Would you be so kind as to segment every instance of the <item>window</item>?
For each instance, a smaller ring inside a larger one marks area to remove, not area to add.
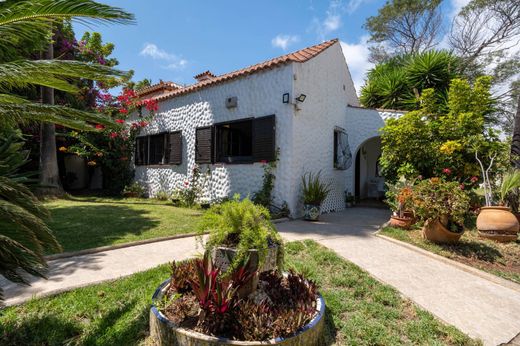
[[[341,170],[345,170],[349,168],[352,164],[352,156],[348,140],[348,136],[344,129],[339,128],[334,129],[333,150],[333,162],[334,168]]]
[[[173,164],[177,165],[182,163],[182,141],[181,132],[179,132],[157,134],[148,136],[136,137],[135,156],[135,165],[152,165]]]
[[[253,120],[247,120],[245,121],[241,121],[216,125],[216,161],[229,163],[236,162],[252,162],[253,159],[252,154],[253,138],[252,136]]]
[[[197,163],[212,163],[216,162],[229,163],[249,163],[261,161],[271,161],[275,159],[275,115],[263,117],[216,124],[212,126],[200,128],[196,129],[196,138],[195,159]]]

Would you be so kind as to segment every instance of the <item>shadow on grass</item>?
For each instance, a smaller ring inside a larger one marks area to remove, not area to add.
[[[80,317],[71,320],[63,316],[49,315],[38,317],[25,318],[17,323],[15,327],[11,329],[0,327],[0,344],[4,346],[29,345],[135,345],[147,336],[148,326],[148,310],[146,306],[136,310],[137,301],[133,300],[120,307],[105,312],[97,319],[90,320],[88,316]]]
[[[76,206],[52,208],[52,220],[49,224],[58,240],[62,245],[65,251],[72,251],[113,244],[115,240],[122,238],[128,235],[134,235],[139,236],[144,232],[158,226],[160,222],[148,217],[149,211],[122,206],[103,205]]]
[[[336,343],[337,331],[336,325],[335,325],[332,314],[331,314],[330,310],[326,309],[324,319],[325,319],[324,332],[324,345],[332,345]]]
[[[106,204],[115,204],[122,205],[120,204],[135,205],[150,205],[165,206],[174,207],[172,203],[162,202],[152,198],[140,200],[141,199],[129,199],[124,197],[100,196],[77,197],[73,196],[69,196],[63,200],[67,200],[77,202],[93,203]]]
[[[499,250],[486,244],[481,242],[471,241],[465,240],[467,241],[462,241],[457,244],[449,245],[438,245],[445,250],[450,252],[456,255],[468,258],[481,260],[482,261],[493,263],[498,259],[503,257]]]

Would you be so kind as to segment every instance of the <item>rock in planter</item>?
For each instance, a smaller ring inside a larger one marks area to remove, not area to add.
[[[316,221],[318,220],[321,213],[320,208],[321,210],[321,205],[311,204],[304,204],[304,219],[308,221]]]
[[[501,206],[490,206],[488,207],[482,207],[477,219],[477,227],[480,237],[500,242],[509,242],[516,241],[518,237],[519,227],[519,222],[515,215],[511,213],[510,208]]]
[[[154,345],[182,346],[231,345],[241,345],[256,346],[265,345],[304,346],[319,345],[323,344],[324,317],[325,311],[325,303],[321,295],[317,297],[316,304],[316,315],[312,320],[293,336],[286,338],[278,338],[267,341],[238,341],[215,337],[196,332],[188,329],[179,327],[165,317],[156,307],[155,302],[161,300],[168,288],[170,280],[168,279],[159,286],[152,298],[153,302],[150,312],[150,331],[151,343]]]
[[[446,228],[438,219],[426,221],[423,228],[423,237],[428,240],[437,243],[457,243],[463,235],[464,231],[460,232],[453,232]]]

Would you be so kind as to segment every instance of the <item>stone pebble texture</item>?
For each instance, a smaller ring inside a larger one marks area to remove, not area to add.
[[[182,165],[137,166],[135,179],[147,187],[149,195],[153,197],[159,191],[171,192],[184,186],[184,182],[190,179],[195,163],[195,129],[226,121],[260,117],[275,114],[276,122],[276,146],[279,151],[279,160],[275,171],[274,202],[278,205],[287,202],[292,217],[301,217],[303,212],[301,189],[301,176],[306,172],[321,172],[322,179],[332,183],[332,191],[322,205],[322,212],[338,211],[345,208],[345,189],[353,190],[354,164],[347,170],[336,170],[333,164],[333,134],[335,128],[346,129],[353,158],[361,144],[371,138],[379,136],[378,130],[384,125],[383,117],[396,116],[392,113],[347,106],[360,106],[339,42],[304,63],[290,63],[201,89],[197,91],[161,101],[153,121],[142,131],[141,135],[165,132],[182,131],[183,158]],[[261,188],[264,168],[262,163],[244,164],[229,164],[218,163],[209,165],[205,164],[199,165],[205,181],[201,201],[209,201],[225,197],[232,197],[236,192],[243,197],[250,196]],[[225,102],[228,97],[237,97],[237,107],[227,109]],[[287,104],[282,102],[283,93],[290,93],[291,102]],[[294,100],[300,93],[307,96],[305,102],[299,103]]]

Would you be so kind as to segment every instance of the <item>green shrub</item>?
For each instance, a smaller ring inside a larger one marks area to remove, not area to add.
[[[144,197],[145,193],[145,189],[142,185],[137,182],[133,182],[133,183],[124,187],[123,192],[123,196],[126,197],[135,197],[140,198]]]
[[[155,195],[155,197],[157,200],[164,201],[168,200],[170,197],[170,193],[166,192],[168,191],[160,190],[162,191],[158,191]]]
[[[269,247],[275,244],[279,246],[278,251],[278,265],[280,269],[283,267],[283,243],[281,238],[271,221],[269,211],[264,207],[255,204],[248,198],[241,200],[239,195],[235,195],[233,199],[218,205],[213,205],[208,212],[206,212],[202,218],[199,229],[200,237],[206,232],[210,233],[205,246],[206,251],[210,252],[215,248],[221,246],[234,248],[238,251],[230,266],[231,270],[241,263],[246,259],[248,251],[254,249],[258,250],[260,265],[264,262]]]

